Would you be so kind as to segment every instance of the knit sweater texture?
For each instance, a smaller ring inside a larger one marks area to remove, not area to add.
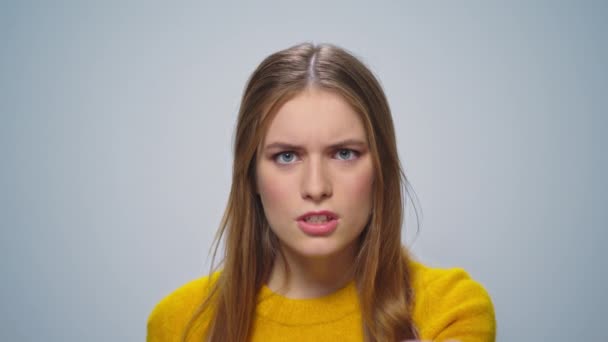
[[[493,304],[487,292],[482,285],[475,281],[461,268],[444,269],[428,267],[412,260],[411,265],[412,284],[415,296],[412,316],[421,340],[442,341],[452,339],[463,342],[495,342],[496,326]],[[263,286],[259,294],[259,300],[254,318],[251,340],[268,342],[281,341],[363,341],[363,327],[356,287],[354,281],[331,294],[319,298],[309,299],[291,299],[272,292],[267,286]],[[218,271],[214,275],[203,277],[185,284],[161,300],[155,307],[149,316],[147,326],[147,342],[180,341],[181,334],[192,314],[201,303],[210,284],[217,279]],[[204,325],[200,325],[188,341],[203,341]]]

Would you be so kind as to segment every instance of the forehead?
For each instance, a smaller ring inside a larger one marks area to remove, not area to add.
[[[264,139],[264,146],[277,140],[298,144],[315,144],[330,143],[336,140],[353,139],[367,140],[365,130],[360,116],[348,102],[340,94],[330,91],[312,88],[298,94],[284,103],[277,111],[270,123]]]

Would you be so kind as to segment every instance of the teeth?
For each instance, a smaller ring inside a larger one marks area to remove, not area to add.
[[[328,216],[324,215],[319,215],[317,216],[309,216],[305,218],[305,221],[311,223],[326,222],[329,220]]]

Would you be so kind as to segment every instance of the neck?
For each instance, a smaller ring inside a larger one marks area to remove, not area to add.
[[[274,292],[289,298],[299,299],[314,298],[324,296],[334,292],[345,286],[353,279],[354,261],[355,256],[353,247],[349,247],[343,251],[328,256],[318,257],[311,257],[303,256],[283,248],[283,257],[280,253],[275,259],[268,283],[268,287]],[[289,274],[286,274],[285,269],[286,264],[289,268]]]

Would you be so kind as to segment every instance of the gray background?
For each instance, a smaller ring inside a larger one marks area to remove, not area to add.
[[[422,261],[437,267],[462,266],[488,289],[494,301],[500,341],[595,341],[608,339],[604,325],[608,286],[606,261],[599,248],[607,243],[606,123],[608,6],[602,1],[560,2],[410,1],[364,3],[307,1],[212,5],[170,2],[53,2],[0,4],[0,161],[1,276],[0,341],[135,341],[144,339],[146,320],[155,303],[179,285],[208,271],[207,253],[229,191],[232,134],[243,86],[250,73],[267,54],[303,41],[336,43],[359,55],[381,79],[393,110],[402,162],[422,205],[423,225],[416,240],[413,210],[408,209],[405,241]]]

